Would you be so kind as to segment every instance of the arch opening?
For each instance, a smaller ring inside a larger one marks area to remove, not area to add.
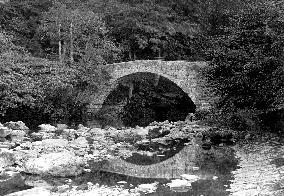
[[[147,126],[154,121],[161,122],[167,120],[174,122],[185,119],[188,113],[195,113],[196,106],[187,94],[176,84],[172,81],[162,76],[148,72],[136,72],[119,78],[116,83],[116,88],[111,91],[104,101],[102,107],[98,113],[97,118],[103,126],[124,127]]]

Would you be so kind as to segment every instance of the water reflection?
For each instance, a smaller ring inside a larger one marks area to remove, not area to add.
[[[136,145],[136,146],[139,151],[139,153],[137,152],[132,154],[132,156],[124,159],[127,162],[132,163],[136,165],[150,165],[158,163],[166,160],[174,156],[180,152],[181,150],[185,148],[185,144],[190,144],[187,142],[191,142],[187,139],[176,139],[178,140],[173,140],[170,142],[167,141],[167,145],[159,143],[150,143],[146,145]]]
[[[125,176],[126,179],[120,179],[128,182],[124,186],[134,185],[141,183],[150,183],[159,182],[157,191],[148,195],[204,195],[221,196],[229,195],[229,191],[226,191],[230,185],[230,181],[233,177],[231,172],[237,168],[238,161],[235,157],[234,150],[229,147],[224,146],[222,147],[214,147],[209,150],[204,150],[196,143],[192,143],[192,144],[185,146],[176,154],[167,159],[160,162],[150,159],[156,159],[156,157],[150,156],[146,158],[153,164],[147,164],[140,165],[128,162],[122,159],[113,160],[101,163],[94,166],[101,171],[116,175]],[[192,183],[190,187],[181,187],[177,189],[170,189],[170,187],[166,185],[172,179],[180,179],[182,174],[190,174],[198,176],[200,179]]]

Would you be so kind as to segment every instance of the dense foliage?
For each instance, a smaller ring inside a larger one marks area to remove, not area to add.
[[[231,18],[231,25],[223,35],[214,37],[212,50],[208,50],[213,60],[211,63],[209,79],[213,82],[215,88],[221,97],[220,106],[225,107],[245,109],[254,109],[263,110],[283,107],[283,97],[284,77],[283,62],[284,22],[280,10],[272,5],[269,8],[267,4],[254,4]]]
[[[250,118],[254,118],[259,115],[262,115],[268,112],[280,110],[284,108],[284,52],[284,39],[283,35],[284,31],[283,7],[270,1],[250,3],[246,8],[231,17],[231,25],[227,27],[223,34],[212,37],[212,47],[208,52],[212,59],[211,63],[206,75],[216,93],[220,98],[217,106],[226,112],[231,112],[236,114],[240,113],[244,116],[243,111],[251,114]]]
[[[108,63],[138,59],[153,59],[162,57],[166,60],[207,60],[211,62],[206,76],[216,93],[220,98],[217,104],[220,109],[233,111],[246,110],[257,113],[283,109],[284,86],[283,53],[283,2],[275,0],[247,0],[243,1],[219,0],[62,0],[11,0],[0,4],[0,89],[0,111],[3,117],[2,121],[26,115],[30,119],[38,119],[38,121],[51,121],[80,122],[86,106],[97,88],[104,85],[108,77],[104,70],[103,65]]]

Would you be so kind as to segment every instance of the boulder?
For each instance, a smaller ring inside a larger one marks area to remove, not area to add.
[[[57,124],[56,126],[58,131],[63,131],[63,130],[68,128],[68,125],[64,124]]]
[[[175,191],[184,192],[189,191],[187,190],[191,189],[191,182],[187,180],[181,179],[174,179],[169,183],[167,183],[167,186],[169,186],[171,190]]]
[[[14,156],[15,162],[18,166],[22,167],[24,163],[28,160],[32,158],[37,158],[40,154],[38,150],[16,150],[18,151],[14,151]]]
[[[145,137],[149,134],[149,130],[145,128],[141,127],[136,127],[135,129],[138,135],[142,136],[140,137]]]
[[[15,136],[22,137],[23,138],[26,134],[27,133],[23,130],[11,130],[10,134],[11,136]]]
[[[69,145],[72,149],[73,148],[76,155],[83,156],[89,153],[87,153],[90,148],[89,149],[89,144],[86,138],[84,137],[80,137],[70,142]]]
[[[11,171],[5,171],[7,170],[0,172],[0,195],[2,195],[10,193],[14,190],[15,192],[15,189],[18,189],[25,186],[23,178],[19,172]]]
[[[54,132],[58,129],[56,127],[49,124],[42,124],[38,126],[40,128],[40,132]]]
[[[0,142],[0,150],[3,149],[9,149],[15,146],[15,143],[11,142],[4,141],[6,142]]]
[[[68,141],[65,139],[44,139],[46,140],[42,140],[41,143],[44,148],[64,148],[68,145]]]
[[[90,131],[91,135],[95,138],[103,138],[105,135],[106,131],[100,128],[92,128]],[[116,129],[115,130],[116,132]]]
[[[182,173],[181,178],[190,182],[191,183],[199,180],[200,178],[198,176],[189,174],[183,174]]]
[[[47,139],[52,139],[55,135],[55,133],[53,132],[32,132],[30,136],[33,141],[37,141]]]
[[[23,149],[27,149],[25,150],[30,149],[32,148],[32,143],[29,141],[27,141],[22,143],[21,142],[20,147]]]
[[[12,130],[6,127],[0,125],[0,137],[4,138],[9,135],[10,135],[10,134]]]
[[[77,135],[77,131],[74,129],[64,129],[60,135],[63,139],[66,139],[71,140],[75,139]]]
[[[157,126],[152,126],[154,127],[149,127],[148,133],[148,137],[151,138],[155,138],[162,137],[170,133],[170,131],[171,130],[167,129]]]
[[[130,129],[121,130],[117,130],[109,133],[109,136],[116,142],[124,142],[135,143],[140,140],[145,139],[140,135],[138,135],[135,129],[130,128]]]
[[[20,121],[15,122],[11,121],[9,122],[7,122],[3,125],[6,127],[10,129],[17,130],[22,130],[26,132],[26,134],[29,130],[29,129],[25,124],[24,122]]]
[[[64,185],[58,186],[57,189],[58,194],[59,193],[63,193],[70,189],[70,186],[66,184]]]
[[[87,134],[90,129],[91,128],[85,127],[81,124],[79,124],[78,127],[77,131],[81,136],[85,136],[85,134]]]
[[[44,188],[50,190],[52,190],[54,188],[52,184],[54,183],[53,180],[54,179],[49,179],[48,181],[44,179],[40,176],[34,175],[26,175],[25,178],[25,184],[28,186],[35,187],[39,187]]]
[[[164,137],[160,138],[155,138],[151,140],[151,143],[154,144],[166,146],[173,145],[173,141],[174,142],[172,139]]]
[[[47,139],[40,141],[32,142],[32,148],[30,149],[43,150],[45,152],[56,152],[63,151],[68,145],[68,141],[65,139]]]
[[[79,148],[88,148],[89,146],[89,144],[86,138],[84,137],[78,137],[78,138],[72,141],[71,141],[69,145],[72,147]]]
[[[44,188],[37,187],[35,188],[29,189],[13,193],[12,193],[8,195],[5,196],[50,196],[52,195],[51,191],[48,190]]]
[[[32,158],[27,161],[24,165],[24,171],[27,173],[42,175],[48,175],[65,177],[68,176],[76,176],[82,173],[84,164],[83,158],[76,156],[75,153],[69,151],[66,151],[62,152],[45,154],[38,158]]]
[[[13,165],[15,163],[15,159],[13,153],[13,151],[11,150],[1,149],[0,152],[0,168],[2,168]]]
[[[156,192],[158,183],[156,182],[149,184],[142,184],[138,185],[137,189],[142,192],[147,193],[152,193]]]

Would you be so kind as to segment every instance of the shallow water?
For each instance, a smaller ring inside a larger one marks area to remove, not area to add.
[[[185,146],[181,149],[173,157],[171,153],[169,153],[169,157],[164,156],[162,161],[158,162],[157,160],[157,156],[148,156],[146,160],[145,155],[139,157],[138,153],[135,156],[136,162],[131,159],[112,161],[101,165],[100,171],[106,171],[110,173],[124,175],[126,179],[121,179],[127,182],[124,186],[127,188],[131,185],[135,186],[143,183],[158,183],[156,192],[148,194],[151,195],[204,195],[221,196],[229,195],[228,187],[233,177],[232,171],[236,170],[239,160],[235,158],[235,153],[233,149],[227,146],[221,147],[214,147],[209,150],[204,150],[197,145],[195,147],[193,144]],[[197,176],[201,179],[191,183],[191,187],[182,187],[171,189],[167,184],[173,179],[179,179],[182,174],[188,174]],[[144,161],[148,160],[148,164]]]
[[[284,148],[283,143],[271,140],[267,142],[256,142],[232,146],[221,146],[214,147],[210,150],[205,150],[191,145],[185,146],[176,154],[166,159],[164,158],[161,162],[157,162],[157,157],[151,155],[145,159],[145,155],[140,157],[144,161],[139,164],[139,155],[135,155],[136,162],[134,164],[132,159],[108,162],[99,169],[114,175],[120,176],[122,181],[126,181],[125,188],[129,188],[130,185],[137,186],[142,183],[158,183],[156,191],[147,195],[186,195],[221,196],[225,195],[242,196],[267,195],[275,195],[279,196],[284,195]],[[180,174],[192,174],[197,176],[201,179],[191,183],[191,187],[181,187],[177,189],[172,189],[167,185],[171,180],[181,178]],[[148,165],[145,165],[145,160],[150,160]],[[150,161],[152,157],[155,161]],[[200,168],[194,170],[191,168]]]
[[[256,142],[231,146],[217,146],[213,147],[209,150],[205,150],[195,143],[185,145],[181,144],[176,145],[175,148],[160,149],[159,153],[142,153],[142,155],[138,153],[134,156],[127,159],[121,159],[101,162],[93,164],[93,168],[91,172],[74,178],[59,178],[43,177],[31,175],[23,175],[26,183],[21,189],[31,186],[44,187],[56,191],[56,187],[66,184],[73,186],[78,186],[76,190],[88,190],[87,182],[109,187],[119,186],[125,189],[133,189],[142,184],[156,184],[156,189],[152,192],[144,192],[140,191],[141,195],[151,195],[155,196],[164,195],[168,196],[172,195],[215,196],[225,196],[229,195],[236,196],[250,196],[263,195],[284,196],[284,144],[271,139],[269,142]],[[181,179],[182,174],[196,175],[199,179],[191,182],[191,186],[183,186],[176,188],[171,188],[167,185],[174,179]],[[0,190],[0,196],[6,193],[13,192],[20,190],[11,186],[10,190]]]

